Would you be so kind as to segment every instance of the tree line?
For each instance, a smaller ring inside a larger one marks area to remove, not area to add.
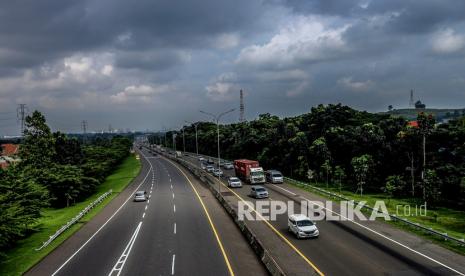
[[[0,256],[18,240],[34,231],[34,224],[41,215],[41,210],[46,207],[61,208],[69,206],[85,199],[90,195],[94,193],[96,188],[128,154],[132,143],[130,139],[117,136],[110,139],[97,139],[85,143],[75,138],[71,138],[64,134],[59,132],[52,133],[43,115],[36,111],[26,118],[24,136],[19,148],[19,156],[21,161],[5,170],[0,170]]]
[[[418,113],[417,124],[411,125],[406,119],[386,114],[377,114],[360,111],[338,104],[314,106],[309,112],[296,117],[282,118],[268,114],[261,114],[256,120],[220,126],[220,134],[221,156],[227,159],[249,158],[258,160],[264,168],[281,170],[287,176],[301,180],[311,180],[333,187],[356,192],[384,193],[391,197],[412,198],[428,202],[431,207],[442,206],[465,209],[465,119],[460,117],[443,124],[436,124],[435,119],[431,114]],[[216,124],[200,121],[197,126],[198,130],[199,153],[216,156]],[[192,125],[184,127],[186,150],[195,152],[195,127]],[[176,132],[176,149],[183,150],[182,129]],[[152,143],[165,143],[165,136],[161,133],[149,137]],[[167,146],[172,146],[172,132],[168,132],[166,142]]]

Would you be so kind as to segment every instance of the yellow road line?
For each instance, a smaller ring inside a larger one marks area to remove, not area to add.
[[[213,222],[206,207],[197,190],[192,183],[186,174],[174,163],[171,160],[167,159],[165,159],[177,168],[183,175],[187,180],[194,191],[197,197],[201,204],[206,215],[210,225],[213,231],[219,246],[222,253],[227,266],[230,274],[231,276],[235,276],[233,271],[227,255],[223,246]]]
[[[271,224],[268,220],[264,219],[262,215],[258,212],[246,201],[234,191],[228,187],[222,182],[215,178],[214,178],[216,182],[217,181],[236,196],[243,202],[248,205],[250,209],[259,216],[264,223],[268,226],[283,240],[300,256],[316,271],[319,275],[324,276],[324,273],[319,270],[316,265],[311,262],[301,251],[294,246],[292,242],[287,239],[284,235]],[[192,164],[191,162],[187,161],[188,162]]]

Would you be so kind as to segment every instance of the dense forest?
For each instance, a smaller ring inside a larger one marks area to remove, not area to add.
[[[124,158],[128,156],[130,147],[132,143],[129,138],[115,137],[111,139],[96,139],[85,143],[75,138],[70,138],[61,132],[52,133],[46,122],[45,118],[40,112],[36,111],[26,118],[26,129],[19,150],[21,161],[5,170],[0,170],[0,256],[18,240],[34,230],[32,226],[41,215],[41,209],[45,207],[62,208],[83,200],[94,192],[96,188]]]
[[[437,124],[433,116],[423,113],[418,113],[417,124],[410,124],[406,119],[385,114],[376,114],[358,111],[346,106],[338,104],[313,107],[309,113],[294,117],[282,118],[268,114],[262,114],[256,120],[220,126],[221,157],[232,160],[240,158],[258,159],[265,169],[279,169],[287,176],[302,180],[308,180],[309,176],[315,181],[355,192],[387,193],[395,197],[409,197],[427,201],[432,206],[447,206],[465,210],[465,118],[458,118],[443,124]],[[216,156],[216,125],[208,122],[199,122],[197,126],[198,130],[199,153]],[[195,152],[195,127],[191,125],[184,128],[186,151]],[[177,149],[183,149],[182,130],[178,130],[176,138]],[[152,143],[164,143],[164,134],[157,134],[150,138]],[[166,141],[167,145],[171,146],[173,132],[168,132]]]

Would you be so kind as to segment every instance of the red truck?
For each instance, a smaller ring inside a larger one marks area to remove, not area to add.
[[[235,160],[234,163],[235,173],[237,177],[250,184],[258,184],[265,183],[265,177],[263,168],[259,166],[259,162],[258,161],[243,159],[238,159],[240,160]]]

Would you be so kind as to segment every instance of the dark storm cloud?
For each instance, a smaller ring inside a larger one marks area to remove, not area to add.
[[[412,87],[428,106],[456,105],[464,101],[465,71],[465,1],[441,0],[187,0],[180,1],[158,0],[17,0],[0,2],[0,109],[8,108],[18,103],[27,103],[31,109],[38,107],[54,117],[79,122],[78,116],[91,121],[96,129],[121,122],[121,127],[154,128],[161,124],[172,127],[186,119],[200,119],[197,109],[228,108],[237,104],[237,94],[240,87],[246,91],[246,105],[249,118],[265,111],[288,116],[307,111],[310,106],[322,103],[341,102],[372,111],[384,110],[388,103],[400,108]],[[143,118],[158,118],[156,122]]]
[[[113,47],[134,50],[159,47],[187,48],[208,46],[210,37],[224,33],[237,31],[246,28],[246,32],[253,30],[262,8],[260,1],[226,1],[210,0],[201,2],[193,0],[180,2],[176,4],[171,1],[127,1],[123,0],[77,1],[55,1],[47,0],[39,1],[32,0],[28,1],[3,1],[0,5],[0,67],[18,67],[22,68],[39,64],[50,59],[62,57],[76,51],[86,51],[106,47]],[[118,36],[130,33],[132,43],[124,44],[118,43]]]

